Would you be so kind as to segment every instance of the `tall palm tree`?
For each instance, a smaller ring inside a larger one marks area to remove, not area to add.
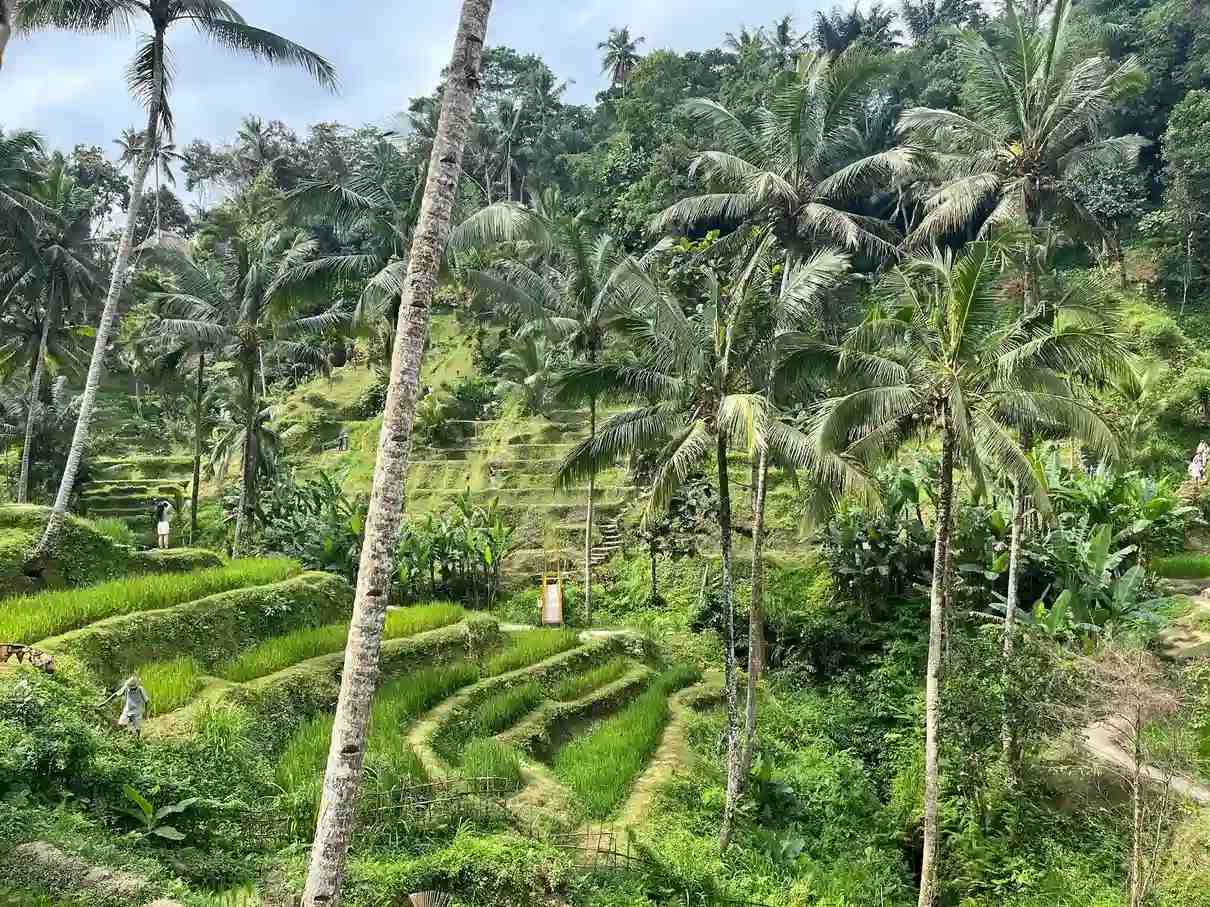
[[[608,419],[595,436],[584,440],[569,453],[556,477],[564,487],[591,476],[623,455],[658,448],[648,507],[664,508],[682,482],[713,459],[719,488],[727,713],[727,796],[719,842],[724,849],[730,838],[740,789],[742,752],[739,731],[732,552],[732,507],[727,453],[735,446],[753,455],[763,447],[779,462],[809,467],[818,476],[833,467],[812,455],[807,437],[776,420],[763,393],[759,393],[767,335],[754,329],[753,308],[762,301],[767,274],[758,267],[742,268],[726,291],[712,277],[705,280],[704,300],[687,316],[680,300],[669,293],[653,275],[653,260],[628,258],[617,265],[614,277],[617,295],[633,304],[632,312],[619,323],[635,345],[635,363],[581,363],[568,368],[557,381],[561,397],[595,397],[607,393],[636,400],[640,405]],[[809,305],[834,270],[834,262],[822,259],[800,263],[786,282],[785,306]]]
[[[151,169],[155,172],[155,197],[154,234],[157,238],[161,232],[161,208],[162,204],[161,181],[175,187],[176,181],[173,164],[183,162],[185,157],[177,152],[175,144],[167,140],[164,135],[160,134],[152,151]],[[123,166],[130,165],[133,178],[143,153],[142,149],[146,134],[134,128],[124,129],[115,143],[120,147],[119,162]]]
[[[929,615],[929,641],[926,676],[925,798],[919,907],[933,907],[938,889],[939,776],[942,634],[950,592],[950,552],[955,468],[960,461],[979,488],[990,470],[1025,486],[1044,512],[1049,499],[1015,433],[1027,424],[1041,432],[1056,423],[1066,424],[1094,450],[1112,451],[1115,439],[1100,418],[1071,392],[1062,372],[1098,357],[1105,322],[1085,308],[1056,306],[1055,329],[1043,318],[1007,315],[1001,250],[989,243],[974,243],[959,256],[948,253],[908,260],[887,275],[880,287],[888,302],[851,333],[843,348],[842,367],[860,386],[821,404],[813,429],[819,449],[849,455],[870,466],[891,456],[907,441],[924,438],[940,441],[941,457]]]
[[[171,80],[167,59],[167,35],[173,26],[187,23],[224,48],[276,65],[293,65],[301,67],[325,87],[336,88],[335,70],[325,58],[269,31],[249,25],[230,3],[220,0],[23,0],[15,15],[16,27],[23,31],[56,28],[87,32],[104,32],[128,29],[141,13],[149,17],[150,34],[141,37],[128,75],[132,92],[149,107],[142,157],[133,178],[127,219],[112,270],[110,285],[99,323],[75,433],[54,506],[32,559],[36,564],[54,555],[58,547],[77,473],[88,441],[105,356],[117,316],[118,301],[126,281],[133,247],[135,225],[142,211],[145,183],[161,130],[171,136],[172,120],[168,99]]]
[[[317,243],[303,232],[252,226],[226,242],[216,262],[197,261],[167,247],[153,250],[153,260],[170,272],[175,288],[150,294],[164,316],[159,325],[164,334],[194,346],[197,354],[193,509],[196,514],[202,448],[204,373],[208,349],[233,359],[239,364],[242,397],[238,405],[244,419],[241,490],[233,547],[238,553],[247,545],[256,511],[260,457],[258,449],[259,428],[263,415],[263,364],[267,353],[319,355],[304,341],[342,319],[339,309],[304,317],[295,317],[299,299],[282,278],[315,254]]]
[[[0,128],[0,223],[12,224],[15,219],[28,218],[42,213],[36,201],[30,196],[30,189],[38,182],[44,150],[42,140],[36,133],[29,131],[19,131],[6,133]]]
[[[11,266],[0,273],[0,287],[7,286],[30,296],[32,320],[27,321],[28,332],[15,331],[8,343],[0,343],[0,370],[6,344],[14,353],[25,347],[22,359],[30,365],[29,400],[26,437],[16,495],[19,504],[28,500],[33,441],[47,363],[52,356],[62,365],[72,364],[76,358],[64,341],[62,321],[72,310],[73,300],[95,294],[101,283],[93,257],[94,246],[91,229],[91,197],[77,190],[75,181],[67,173],[66,162],[61,155],[54,156],[44,177],[29,190],[43,215],[36,223],[27,219],[20,222],[10,237],[17,253]]]
[[[1025,228],[1024,307],[1028,313],[1042,306],[1040,234],[1048,220],[1095,222],[1067,191],[1067,177],[1081,167],[1102,160],[1133,159],[1146,141],[1137,136],[1102,138],[1101,132],[1118,94],[1143,74],[1133,56],[1117,64],[1102,56],[1086,57],[1073,31],[1071,0],[1056,0],[1052,18],[1044,29],[1038,22],[1036,8],[1023,19],[1012,0],[1006,0],[1009,40],[994,46],[978,33],[966,31],[958,41],[959,54],[969,69],[973,117],[946,110],[913,107],[901,116],[898,131],[932,153],[939,166],[940,187],[926,200],[927,213],[908,238],[909,245],[925,246],[977,224],[980,238],[999,228]],[[1023,486],[1015,488],[1007,608],[1003,647],[1006,659],[1012,655],[1027,497]]]
[[[852,210],[854,200],[870,185],[914,171],[917,155],[911,148],[862,155],[858,122],[885,67],[885,60],[860,47],[837,55],[810,53],[800,56],[795,76],[775,93],[767,108],[758,112],[754,129],[713,100],[699,99],[687,102],[682,109],[702,127],[714,130],[721,148],[700,153],[690,170],[710,191],[673,204],[654,220],[652,228],[662,231],[687,228],[697,230],[742,224],[750,229],[736,234],[766,249],[768,239],[775,239],[784,256],[782,275],[788,277],[796,265],[814,252],[837,247],[878,257],[893,254],[893,232],[886,223]],[[761,658],[764,496],[769,466],[764,448],[759,449],[755,478],[753,566],[755,572],[750,624],[758,643],[750,648],[749,676],[759,675]],[[773,387],[772,376],[767,376],[758,386]],[[823,321],[827,322],[827,306],[821,306]]]
[[[480,79],[491,0],[464,0],[442,101],[442,109],[430,159],[427,182],[410,255],[395,344],[359,568],[358,581],[310,865],[302,901],[303,907],[339,907],[344,879],[345,860],[353,828],[373,693],[377,680],[382,637],[400,534],[408,457],[430,311],[450,224],[475,97]]]
[[[642,36],[632,38],[628,27],[611,28],[607,39],[598,43],[597,47],[602,53],[602,73],[611,74],[611,85],[621,85],[625,95],[625,82],[641,58],[638,52],[638,47],[647,40]]]
[[[503,315],[534,328],[540,326],[550,340],[563,346],[575,361],[591,366],[601,361],[611,328],[622,313],[610,285],[611,274],[623,257],[619,245],[613,238],[590,227],[583,213],[574,215],[563,212],[560,194],[552,189],[539,196],[533,208],[509,202],[497,203],[474,214],[453,231],[449,244],[451,254],[509,243],[513,255],[489,269],[468,269],[465,280]],[[595,475],[589,474],[584,550],[585,620],[592,623],[592,537],[595,513]],[[596,436],[598,397],[588,394],[590,440]]]

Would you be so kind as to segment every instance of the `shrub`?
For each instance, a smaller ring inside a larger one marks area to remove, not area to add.
[[[151,575],[122,578],[82,589],[48,592],[9,601],[0,614],[0,639],[30,643],[70,631],[109,617],[166,608],[229,590],[277,582],[297,572],[297,565],[289,560],[268,558],[237,561],[222,567],[185,574]]]
[[[137,672],[150,700],[150,708],[153,715],[166,714],[179,708],[192,699],[202,685],[203,668],[196,658],[185,655],[170,659],[148,663],[138,668]]]
[[[668,698],[671,693],[696,681],[700,675],[695,666],[677,665],[664,672],[637,698],[617,714],[600,722],[587,734],[574,740],[557,753],[554,760],[555,771],[569,786],[583,805],[589,817],[595,819],[606,819],[626,796],[632,783],[657,748],[669,716]]]
[[[579,699],[600,688],[622,677],[629,669],[631,663],[625,658],[620,656],[601,665],[579,674],[566,678],[555,685],[551,694],[553,699],[563,702]]]
[[[274,673],[284,668],[311,658],[342,650],[347,640],[348,624],[343,622],[314,627],[305,627],[284,635],[268,639],[222,664],[217,668],[217,675],[233,681],[243,682]],[[465,612],[458,606],[445,603],[429,604],[388,612],[384,630],[384,639],[402,638],[458,622],[464,618]]]
[[[578,633],[565,629],[530,629],[511,634],[507,645],[503,651],[487,660],[484,667],[485,676],[494,676],[529,666],[575,647],[578,643]]]
[[[519,787],[523,781],[522,777],[520,757],[515,748],[490,738],[480,738],[471,741],[464,750],[462,757],[461,774],[466,778],[496,778],[503,779],[511,785]]]

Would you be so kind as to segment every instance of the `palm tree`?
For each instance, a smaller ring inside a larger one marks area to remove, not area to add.
[[[889,307],[878,309],[845,340],[841,369],[863,386],[821,404],[813,429],[820,450],[849,455],[870,466],[891,456],[908,440],[938,438],[941,451],[927,657],[924,834],[919,906],[932,907],[938,888],[940,668],[944,619],[950,593],[950,550],[955,466],[960,459],[977,487],[982,488],[989,470],[1028,488],[1041,511],[1048,508],[1047,494],[1014,432],[1028,425],[1041,432],[1060,422],[1097,450],[1112,451],[1116,443],[1106,425],[1072,393],[1061,372],[1097,357],[1105,323],[1087,308],[1056,306],[1055,327],[1037,317],[1006,317],[1001,250],[988,243],[974,243],[959,256],[948,253],[908,260],[886,276],[880,287]]]
[[[1042,306],[1040,232],[1047,217],[1095,223],[1068,193],[1066,177],[1092,161],[1136,156],[1144,140],[1137,136],[1101,138],[1101,129],[1119,92],[1142,73],[1133,56],[1115,66],[1105,57],[1084,57],[1071,25],[1071,0],[1057,0],[1051,22],[1042,30],[1035,11],[1022,21],[1012,0],[1007,0],[1008,41],[994,46],[976,32],[964,32],[957,47],[971,73],[973,119],[949,110],[913,107],[902,115],[898,131],[934,154],[940,169],[941,185],[925,204],[928,212],[908,238],[909,245],[927,245],[981,221],[977,234],[982,237],[1001,227],[1025,228],[1024,308],[1028,313]],[[1013,523],[1004,647],[1006,658],[1012,654],[1020,558],[1027,502],[1024,486],[1014,490]]]
[[[778,69],[786,69],[792,66],[803,45],[803,37],[795,33],[792,16],[787,15],[775,21],[772,30],[764,36],[765,43],[770,55]]]
[[[42,213],[36,201],[30,194],[31,188],[36,185],[40,177],[39,171],[43,150],[42,140],[37,134],[30,131],[19,131],[6,134],[0,128],[0,223],[12,223],[15,219],[28,218]]]
[[[156,146],[152,149],[152,160],[151,167],[155,173],[155,197],[154,236],[159,237],[161,233],[161,207],[162,203],[161,180],[175,187],[177,179],[171,165],[185,161],[184,156],[177,152],[175,144],[166,140],[163,134],[157,136]],[[120,148],[119,161],[120,165],[129,165],[134,176],[143,153],[142,148],[147,135],[133,128],[124,129],[115,143]]]
[[[806,256],[815,247],[838,247],[877,254],[891,254],[894,250],[890,228],[883,222],[850,210],[849,205],[864,188],[913,171],[919,156],[913,149],[901,148],[857,158],[850,151],[854,125],[887,62],[866,49],[853,49],[836,56],[813,53],[801,55],[795,76],[774,95],[767,107],[758,111],[752,128],[717,102],[707,99],[687,100],[681,109],[698,127],[715,132],[720,148],[700,153],[691,164],[691,174],[709,190],[673,204],[652,221],[652,230],[659,232],[753,225],[775,236],[792,261]]]
[[[509,202],[495,203],[471,216],[453,231],[448,247],[452,255],[471,248],[484,249],[504,243],[511,244],[516,255],[487,270],[469,269],[464,277],[477,293],[495,306],[501,315],[545,332],[549,339],[564,346],[574,360],[590,366],[600,362],[610,329],[622,313],[610,285],[611,274],[623,257],[615,239],[590,227],[583,214],[572,215],[562,212],[559,192],[551,190],[541,194],[533,208]],[[589,475],[584,550],[585,620],[591,624],[592,604],[592,537],[595,513],[595,475]],[[588,395],[590,439],[595,438],[598,398]]]
[[[0,344],[0,371],[4,366],[7,351],[22,363],[28,363],[30,384],[26,432],[16,496],[18,504],[28,500],[34,433],[48,358],[53,358],[61,365],[75,364],[76,358],[64,335],[62,320],[71,312],[74,299],[93,295],[101,284],[93,259],[94,243],[91,232],[91,198],[77,190],[75,181],[66,173],[66,162],[61,155],[54,156],[43,179],[31,187],[29,194],[43,215],[37,222],[26,219],[17,222],[10,238],[16,252],[11,265],[0,272],[0,288],[9,287],[15,293],[29,297],[31,318],[18,318],[8,341]]]
[[[353,828],[373,693],[376,685],[382,637],[399,540],[410,443],[431,306],[449,229],[481,67],[491,0],[464,0],[442,101],[442,111],[430,158],[428,177],[412,247],[397,326],[395,347],[360,561],[356,593],[310,865],[302,901],[303,907],[340,907],[345,861]]]
[[[12,17],[11,6],[12,0],[0,0],[0,71],[2,71],[3,65],[4,52],[12,34]]]
[[[704,298],[691,315],[653,276],[653,260],[627,258],[616,267],[613,279],[616,295],[632,303],[630,315],[618,322],[634,342],[636,359],[633,363],[579,363],[564,371],[556,383],[563,398],[596,397],[606,393],[642,401],[638,407],[609,418],[596,435],[581,442],[569,453],[556,478],[564,487],[591,476],[623,455],[659,447],[648,508],[664,508],[684,480],[713,458],[719,486],[726,688],[728,721],[728,777],[727,796],[719,842],[724,849],[730,838],[741,782],[731,534],[732,510],[727,454],[737,446],[752,455],[764,448],[777,461],[807,467],[821,478],[836,465],[813,456],[806,437],[776,419],[761,388],[768,337],[754,328],[753,307],[762,300],[769,273],[758,266],[742,268],[727,293],[713,277],[706,280]],[[784,285],[785,311],[811,304],[837,268],[834,259],[824,257],[797,265]]]
[[[274,64],[298,65],[323,85],[335,89],[335,70],[323,57],[273,33],[247,24],[233,6],[223,0],[23,0],[15,15],[17,28],[23,31],[56,28],[93,32],[128,29],[140,13],[147,14],[152,33],[141,38],[128,74],[133,93],[149,107],[142,157],[133,179],[128,215],[112,270],[110,285],[100,320],[76,428],[55,503],[32,560],[44,561],[57,551],[79,467],[88,439],[105,357],[116,319],[119,297],[126,282],[133,246],[135,225],[142,209],[145,184],[161,129],[170,137],[173,123],[168,102],[171,75],[166,64],[168,31],[174,26],[187,23],[224,48]]]
[[[299,301],[283,276],[297,270],[301,263],[313,256],[318,244],[303,232],[251,226],[225,243],[216,262],[197,261],[167,247],[153,250],[153,260],[170,272],[175,288],[150,294],[164,316],[159,324],[162,333],[191,345],[197,352],[193,509],[195,530],[202,447],[204,376],[207,350],[214,350],[238,362],[242,395],[238,406],[244,420],[241,491],[233,547],[239,553],[246,545],[255,517],[258,494],[260,424],[263,418],[264,358],[268,354],[308,352],[305,340],[344,318],[336,309],[305,317],[294,317]]]
[[[612,86],[621,85],[625,96],[625,83],[631,72],[641,59],[637,47],[646,41],[644,36],[631,37],[628,27],[611,28],[607,39],[598,43],[597,47],[602,53],[602,73],[610,73]]]

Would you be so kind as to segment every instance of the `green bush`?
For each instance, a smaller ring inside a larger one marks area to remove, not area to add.
[[[675,691],[696,681],[701,673],[693,666],[677,665],[660,674],[643,693],[621,711],[594,726],[590,732],[574,740],[557,753],[554,760],[555,771],[578,798],[590,818],[601,820],[607,818],[626,796],[634,780],[657,748],[669,716],[668,697]]]
[[[305,660],[344,649],[348,632],[348,624],[344,622],[315,627],[304,627],[287,634],[266,640],[218,666],[216,672],[218,676],[237,682],[243,682],[267,675]],[[466,612],[458,606],[447,603],[434,603],[390,611],[386,619],[383,638],[387,640],[406,637],[452,624],[464,619]]]
[[[575,647],[579,643],[578,632],[566,629],[529,629],[510,634],[507,645],[503,651],[488,659],[484,667],[484,673],[490,677],[527,667]]]
[[[497,778],[506,781],[510,786],[519,787],[523,781],[520,758],[515,748],[490,738],[480,738],[470,741],[462,755],[461,774],[467,779],[484,778]]]
[[[225,559],[215,552],[204,548],[173,548],[171,549],[154,549],[133,552],[131,556],[131,568],[133,572],[160,573],[185,573],[222,566]]]
[[[233,562],[225,566],[186,574],[148,575],[122,578],[82,589],[46,592],[9,601],[0,614],[0,639],[30,643],[80,628],[109,617],[167,608],[225,591],[276,582],[297,572],[297,565],[285,559],[254,559]]]

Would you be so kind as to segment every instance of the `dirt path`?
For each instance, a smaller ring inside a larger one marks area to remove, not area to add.
[[[1203,626],[1210,627],[1210,581],[1204,580],[1181,584],[1181,590],[1193,596],[1193,605],[1189,611],[1176,620],[1159,635],[1162,652],[1171,659],[1184,660],[1200,657],[1210,652],[1210,634]],[[1082,729],[1082,748],[1096,760],[1115,769],[1128,773],[1133,771],[1135,764],[1134,757],[1119,742],[1128,733],[1123,720],[1116,715],[1093,723]],[[1155,783],[1167,786],[1199,805],[1210,805],[1210,785],[1179,775],[1173,775],[1154,766],[1144,765],[1141,774]]]

